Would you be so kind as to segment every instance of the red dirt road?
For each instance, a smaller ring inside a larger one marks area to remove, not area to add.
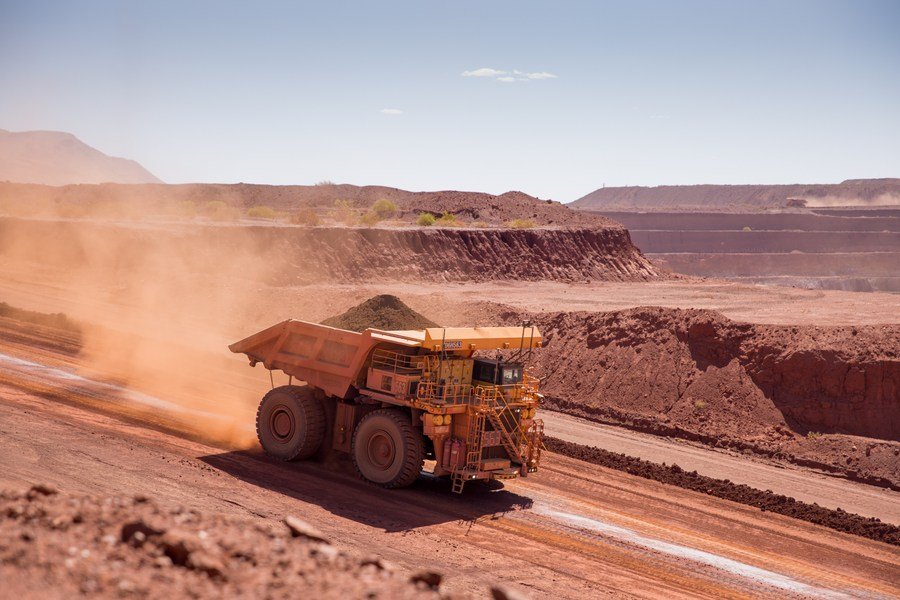
[[[900,524],[900,493],[890,490],[814,472],[810,469],[722,450],[683,440],[657,436],[593,422],[557,412],[542,411],[546,433],[560,439],[588,446],[593,446],[658,463],[676,464],[687,471],[696,471],[702,475],[748,485],[757,489],[768,490],[831,509],[841,508],[868,517],[875,517],[889,523]]]
[[[273,464],[253,452],[224,450],[5,387],[0,388],[0,487],[24,487],[39,480],[56,485],[64,491],[92,493],[150,493],[162,503],[177,503],[197,509],[275,520],[292,513],[313,522],[341,547],[358,552],[376,552],[409,570],[428,565],[448,575],[448,590],[481,595],[490,581],[502,581],[534,595],[579,598],[605,596],[662,597],[698,597],[894,595],[900,571],[900,557],[892,547],[554,455],[547,455],[545,468],[535,477],[510,483],[502,490],[472,485],[463,498],[451,496],[446,483],[423,480],[407,491],[381,491],[357,480],[344,462]]]

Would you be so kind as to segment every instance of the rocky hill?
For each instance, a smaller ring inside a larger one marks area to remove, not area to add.
[[[58,187],[0,183],[0,210],[16,216],[103,216],[134,217],[182,212],[186,206],[200,214],[211,204],[220,204],[236,210],[236,215],[244,214],[249,208],[264,206],[285,214],[309,208],[324,219],[342,207],[359,216],[380,200],[388,200],[397,207],[397,214],[391,218],[399,222],[414,223],[419,214],[426,212],[437,216],[450,212],[461,225],[503,225],[516,220],[528,221],[529,226],[622,228],[619,224],[607,218],[572,209],[556,201],[538,199],[522,192],[512,191],[500,195],[452,190],[417,192],[382,186],[360,186],[345,184],[292,185],[286,186],[248,184],[218,184],[74,185]]]
[[[109,156],[84,143],[73,135],[65,132],[45,131],[12,132],[0,129],[0,181],[42,184],[53,186],[109,182],[126,183],[158,183],[161,181],[135,161]]]

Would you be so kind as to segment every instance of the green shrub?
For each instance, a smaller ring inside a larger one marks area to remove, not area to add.
[[[292,215],[290,220],[292,224],[307,226],[317,226],[320,222],[318,215],[312,208],[303,208]]]
[[[508,222],[507,225],[508,227],[518,229],[527,229],[535,227],[534,221],[530,219],[515,219]]]
[[[382,219],[378,214],[373,211],[369,211],[363,215],[360,219],[360,223],[367,226],[373,226],[380,222]]]
[[[398,209],[397,208],[396,204],[389,200],[385,199],[378,199],[372,206],[371,211],[373,212],[383,219],[388,219],[396,215]]]
[[[258,205],[250,208],[247,212],[247,216],[254,218],[273,219],[277,218],[278,214],[275,210],[268,206]]]
[[[446,211],[434,222],[438,225],[443,226],[453,226],[457,225],[457,220],[456,215]]]
[[[435,224],[436,218],[433,214],[425,212],[419,214],[416,223],[420,226],[427,227]]]
[[[219,200],[214,200],[206,203],[204,207],[204,212],[209,213],[224,209],[229,206],[223,201]]]
[[[335,201],[334,208],[331,212],[330,216],[335,221],[343,223],[347,225],[352,225],[355,219],[356,212],[349,201],[340,199]]]
[[[226,221],[237,220],[240,216],[240,211],[235,207],[231,206],[221,200],[209,201],[204,207],[203,213],[211,219],[217,221]]]

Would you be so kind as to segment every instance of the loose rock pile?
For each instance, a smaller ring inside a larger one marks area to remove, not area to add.
[[[100,497],[64,495],[48,485],[36,485],[27,491],[0,491],[0,576],[6,597],[69,598],[77,594],[104,597],[178,598],[182,597],[351,598],[372,597],[399,598],[447,597],[440,589],[443,577],[438,572],[407,573],[378,557],[356,556],[332,546],[323,534],[294,515],[281,522],[261,523],[176,507],[163,507],[146,497]]]

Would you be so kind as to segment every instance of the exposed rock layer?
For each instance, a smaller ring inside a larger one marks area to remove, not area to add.
[[[780,425],[804,433],[841,433],[900,441],[900,326],[837,327],[791,327],[736,323],[713,311],[643,308],[611,313],[561,313],[540,317],[549,348],[540,354],[539,363],[549,395],[580,396],[587,406],[609,405],[641,416],[663,415],[672,422],[693,423],[700,428],[724,428],[742,436],[765,435]]]
[[[288,285],[321,281],[487,281],[491,280],[618,281],[642,281],[666,277],[632,245],[627,231],[621,228],[599,229],[392,229],[204,226],[169,228],[73,222],[2,219],[0,223],[0,252],[23,258],[40,256],[44,261],[106,267],[130,271],[150,260],[159,263],[160,276],[165,276],[166,264],[177,264],[181,271],[201,273],[234,257],[234,261],[251,259],[272,283]]]

